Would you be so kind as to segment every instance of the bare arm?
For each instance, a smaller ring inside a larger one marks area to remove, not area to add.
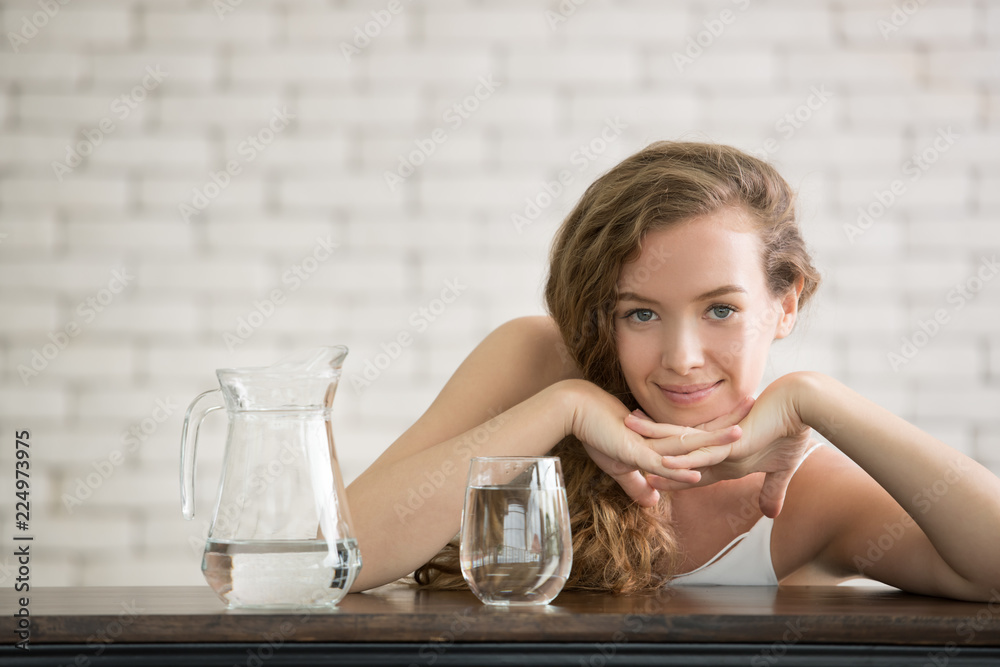
[[[354,590],[363,590],[392,581],[411,572],[426,562],[459,531],[469,460],[474,456],[492,456],[543,455],[565,436],[568,429],[560,404],[561,399],[558,383],[491,419],[459,435],[421,450],[408,457],[371,468],[348,487],[348,497],[364,562],[362,571],[354,585]]]
[[[969,599],[988,599],[1000,586],[1000,480],[980,464],[826,375],[807,373],[803,379],[799,410],[803,420],[821,432],[862,470],[845,468],[839,476],[843,481],[836,505],[850,510],[853,521],[845,521],[825,553],[841,567],[912,591]],[[875,483],[866,481],[862,469]]]
[[[665,457],[673,468],[701,468],[700,486],[757,472],[766,473],[759,496],[761,511],[775,519],[772,548],[780,577],[806,567],[842,578],[863,575],[912,592],[971,600],[985,600],[1000,593],[1000,480],[986,468],[828,376],[802,370],[778,378],[761,393],[748,415],[739,423],[743,434],[739,441],[714,447],[688,446],[684,455]],[[808,445],[809,428],[817,429],[842,451],[810,456],[792,482],[792,470]],[[657,424],[632,419],[629,426],[648,435],[656,432]],[[669,480],[655,483],[659,489],[676,490],[693,485]],[[786,485],[795,498],[789,511],[782,511]]]
[[[364,564],[353,590],[364,590],[401,577],[428,561],[458,530],[469,459],[476,455],[544,454],[559,441],[565,428],[557,417],[554,391],[539,393],[569,373],[551,359],[560,359],[555,347],[561,341],[549,318],[531,317],[509,321],[490,334],[463,362],[425,413],[346,489]],[[512,407],[533,399],[508,414]]]
[[[487,337],[462,364],[424,415],[347,488],[347,493],[364,565],[352,591],[361,591],[395,580],[425,563],[459,531],[469,460],[474,456],[543,455],[570,433],[586,444],[592,457],[612,469],[613,476],[633,498],[652,505],[658,493],[646,482],[643,471],[683,480],[697,479],[697,472],[671,470],[643,438],[623,425],[629,410],[618,400],[587,381],[572,377],[554,348],[559,338],[547,318],[522,318],[503,325]],[[710,446],[738,438],[738,430],[727,429],[690,436],[687,441]]]

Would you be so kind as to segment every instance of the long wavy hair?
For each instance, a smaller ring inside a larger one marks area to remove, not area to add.
[[[801,309],[817,289],[821,277],[813,265],[796,221],[794,194],[787,182],[767,163],[729,146],[704,143],[659,141],[630,156],[592,183],[558,230],[550,254],[550,267],[545,290],[546,307],[560,330],[566,350],[585,378],[620,399],[630,410],[640,407],[626,384],[617,353],[613,314],[618,301],[617,284],[625,264],[638,258],[645,234],[728,208],[742,209],[762,240],[762,265],[772,297],[784,296],[801,278],[804,282],[797,302]],[[574,555],[572,571],[564,589],[628,593],[655,589],[676,572],[681,556],[669,521],[670,495],[662,492],[660,503],[651,509],[639,506],[591,460],[575,436],[561,440],[549,453],[561,458],[570,511]],[[413,575],[418,585],[438,589],[466,589],[459,566],[457,540],[453,540]]]

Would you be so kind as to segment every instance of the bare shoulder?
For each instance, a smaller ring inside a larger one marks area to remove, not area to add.
[[[504,323],[491,334],[502,345],[520,356],[525,368],[530,368],[539,385],[539,389],[564,379],[577,378],[581,376],[578,367],[570,357],[557,326],[551,317],[542,315],[519,317]]]
[[[807,459],[789,484],[785,509],[775,518],[771,544],[772,558],[779,581],[790,584],[834,582],[864,576],[910,592],[972,600],[983,595],[983,589],[965,579],[947,564],[920,526],[890,494],[864,470],[845,455],[832,448],[822,448]]]
[[[894,501],[862,468],[834,447],[827,445],[819,448],[804,460],[790,481],[781,513],[774,519],[771,548],[773,564],[779,581],[790,575],[811,576],[810,583],[818,583],[818,578],[833,581],[847,579],[850,573],[833,571],[822,560],[822,556],[848,523],[856,520],[868,508]]]
[[[548,316],[525,316],[508,321],[493,330],[463,361],[441,391],[434,405],[443,402],[453,406],[465,406],[467,414],[471,407],[477,424],[490,418],[487,412],[505,411],[554,383],[572,377],[575,365],[570,361],[555,323]]]
[[[574,377],[574,364],[570,361],[555,323],[548,316],[525,316],[505,322],[487,335],[462,362],[421,417],[384,452],[376,463],[383,464],[409,456],[436,443],[446,440],[484,423],[558,381]]]

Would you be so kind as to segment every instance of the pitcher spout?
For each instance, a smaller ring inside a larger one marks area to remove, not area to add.
[[[258,369],[265,372],[298,375],[321,374],[331,371],[340,371],[348,351],[348,347],[341,345],[330,346],[315,348],[311,350],[294,353],[287,356],[270,366]],[[243,371],[258,370],[248,368]]]
[[[343,363],[349,349],[344,345],[333,345],[294,353],[269,366],[223,369],[217,370],[217,377],[228,407],[232,411],[279,410],[306,410],[328,408],[332,398],[331,387],[335,388],[340,379]]]

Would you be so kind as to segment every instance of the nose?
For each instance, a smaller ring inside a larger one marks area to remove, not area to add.
[[[703,347],[697,324],[683,321],[675,323],[673,327],[665,327],[665,334],[662,342],[661,363],[664,368],[682,376],[689,374],[691,370],[701,367],[704,362]]]

